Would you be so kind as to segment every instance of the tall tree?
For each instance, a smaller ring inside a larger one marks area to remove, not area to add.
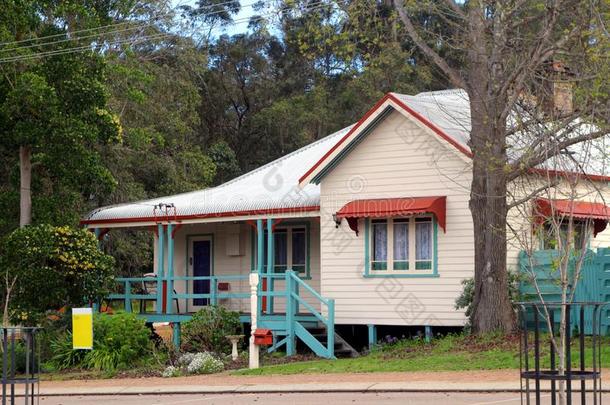
[[[20,227],[32,222],[32,201],[33,173],[35,165],[40,165],[39,170],[54,180],[47,185],[61,195],[61,187],[66,186],[73,191],[78,183],[82,195],[95,194],[100,187],[106,189],[112,187],[113,181],[109,173],[105,170],[93,148],[97,142],[106,142],[120,139],[120,126],[117,119],[107,109],[107,93],[103,82],[105,65],[103,58],[92,51],[71,54],[71,48],[79,42],[72,41],[70,32],[106,20],[107,9],[100,7],[83,7],[80,2],[60,2],[11,1],[4,4],[0,19],[0,31],[4,46],[0,51],[1,64],[0,89],[3,100],[0,109],[3,124],[1,129],[9,146],[18,151],[20,175]],[[41,59],[41,52],[48,52],[51,42],[55,53]]]
[[[609,112],[603,75],[608,73],[607,3],[576,0],[520,1],[474,1],[432,0],[415,3],[393,0],[409,37],[419,49],[447,78],[453,86],[465,89],[470,100],[471,130],[469,142],[473,157],[473,175],[470,204],[474,227],[475,259],[475,293],[471,323],[476,332],[509,331],[514,327],[513,313],[509,299],[506,256],[507,246],[507,214],[512,205],[523,201],[507,202],[507,187],[511,182],[555,157],[565,155],[571,146],[607,135]],[[578,103],[578,109],[548,107],[562,98],[556,91],[569,85],[574,87]],[[438,51],[438,44],[444,44],[457,54],[458,65]],[[583,122],[596,125],[594,130],[582,131]],[[451,27],[452,35],[447,37],[439,27]],[[566,74],[565,66],[569,66],[570,74]]]

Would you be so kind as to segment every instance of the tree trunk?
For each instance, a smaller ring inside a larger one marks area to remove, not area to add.
[[[32,166],[31,158],[32,156],[32,150],[31,146],[21,146],[19,150],[20,158],[20,228],[30,224],[31,224],[32,218],[31,184]]]
[[[470,209],[474,226],[475,258],[475,290],[471,322],[474,333],[500,332],[509,333],[515,330],[515,318],[509,294],[508,275],[506,264],[506,232],[508,207],[506,202],[507,180],[503,172],[503,159],[499,158],[504,155],[503,135],[497,133],[501,127],[481,117],[473,120],[472,137],[474,154],[472,183],[470,195]]]

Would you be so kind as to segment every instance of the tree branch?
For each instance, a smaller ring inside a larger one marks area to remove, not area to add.
[[[557,142],[553,145],[549,147],[545,147],[543,150],[533,153],[532,157],[524,159],[525,157],[519,159],[511,165],[512,169],[511,173],[507,176],[508,181],[514,180],[516,178],[525,171],[532,169],[553,157],[558,156],[564,150],[570,146],[580,143],[597,139],[608,135],[607,131],[599,130],[601,131],[592,132],[567,139],[561,142]]]
[[[456,70],[450,67],[447,62],[422,39],[407,13],[403,5],[403,0],[392,0],[409,35],[417,47],[428,57],[446,74],[453,85],[459,88],[466,89],[466,83]]]

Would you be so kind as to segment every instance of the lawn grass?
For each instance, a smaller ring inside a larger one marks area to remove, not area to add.
[[[233,373],[239,375],[283,375],[309,373],[347,373],[417,371],[457,371],[480,370],[518,369],[520,364],[519,353],[519,336],[509,336],[491,335],[480,337],[461,335],[449,335],[426,343],[420,339],[416,340],[402,340],[395,344],[378,347],[369,354],[356,358],[329,360],[318,360],[266,366],[252,370],[240,370]],[[610,365],[610,339],[605,338],[602,347],[602,366]],[[548,367],[550,360],[548,347],[542,351],[542,367]],[[575,343],[572,348],[573,362],[575,368],[579,361],[579,350]],[[586,348],[585,353],[587,364],[591,364],[591,351]]]

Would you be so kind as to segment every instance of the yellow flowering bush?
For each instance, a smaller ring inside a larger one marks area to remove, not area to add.
[[[9,301],[10,315],[13,322],[24,324],[35,324],[46,311],[85,305],[97,301],[108,293],[113,285],[114,273],[114,259],[100,250],[95,235],[85,229],[77,229],[65,226],[57,227],[44,224],[15,230],[0,242],[0,265],[3,302],[7,291],[7,285],[15,281]]]

